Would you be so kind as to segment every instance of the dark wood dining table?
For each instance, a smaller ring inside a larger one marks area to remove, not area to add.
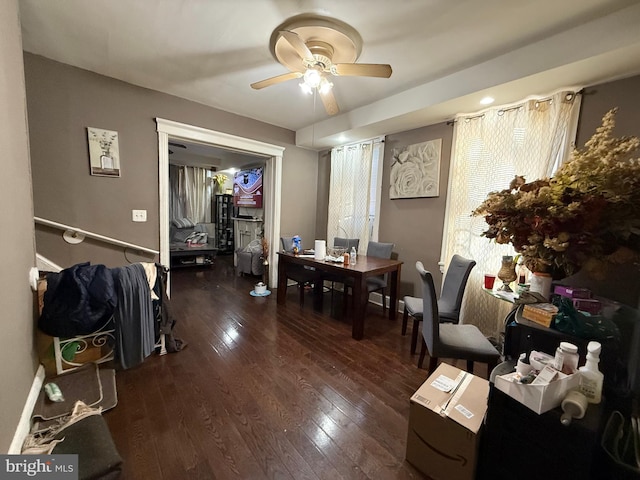
[[[388,273],[389,277],[388,284],[390,288],[389,319],[396,320],[398,305],[398,295],[402,262],[397,260],[377,258],[378,257],[358,256],[355,266],[351,264],[346,266],[341,263],[322,260],[316,260],[312,255],[297,255],[287,252],[279,252],[278,272],[277,304],[282,305],[286,304],[286,289],[287,281],[286,270],[288,264],[295,264],[313,268],[318,271],[329,273],[333,276],[353,278],[353,287],[354,309],[352,324],[352,337],[357,340],[363,339],[365,311],[369,295],[367,288],[367,278]],[[323,311],[323,282],[314,282],[313,304],[316,311]]]

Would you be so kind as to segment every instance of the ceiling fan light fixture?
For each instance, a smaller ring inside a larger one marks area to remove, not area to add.
[[[303,77],[304,79],[304,83],[311,88],[317,88],[320,84],[323,78],[321,74],[318,70],[310,68],[311,69],[307,69]]]
[[[321,94],[325,94],[329,92],[333,87],[333,83],[329,81],[324,77],[323,77],[318,87],[318,89]]]
[[[313,93],[313,89],[306,83],[305,82],[301,82],[299,85],[303,93],[310,95]]]

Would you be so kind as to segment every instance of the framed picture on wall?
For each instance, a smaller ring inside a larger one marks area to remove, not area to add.
[[[440,162],[442,143],[442,139],[437,139],[411,145],[398,149],[394,149],[390,175],[390,199],[429,197],[437,197],[439,193]]]
[[[90,171],[91,175],[114,177],[120,177],[120,164],[118,138],[118,132],[90,127],[87,128],[90,162]]]

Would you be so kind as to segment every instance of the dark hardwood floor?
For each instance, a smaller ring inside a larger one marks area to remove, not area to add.
[[[401,314],[395,323],[382,316],[380,306],[369,304],[363,341],[352,340],[349,320],[331,316],[330,304],[323,315],[313,312],[310,292],[301,310],[295,288],[289,288],[287,306],[277,308],[275,294],[258,299],[249,295],[257,278],[235,276],[231,257],[219,257],[213,267],[205,269],[177,269],[172,272],[172,305],[179,320],[175,335],[189,344],[183,351],[163,356],[153,355],[137,368],[117,372],[118,407],[104,414],[124,463],[123,479],[258,479],[269,478],[312,479],[388,479],[423,478],[422,474],[404,460],[410,397],[427,378],[427,372],[416,367],[417,355],[410,355],[410,335],[400,335]],[[325,304],[330,303],[331,294],[326,293]]]

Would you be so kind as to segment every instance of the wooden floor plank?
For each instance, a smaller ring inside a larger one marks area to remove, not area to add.
[[[341,294],[325,295],[325,311],[315,313],[310,292],[305,293],[305,305],[300,309],[296,289],[288,289],[286,306],[277,306],[275,295],[259,298],[248,295],[258,278],[237,276],[230,257],[219,257],[212,268],[179,269],[172,272],[172,306],[178,321],[174,334],[188,345],[183,351],[162,356],[153,355],[137,368],[117,372],[118,406],[104,414],[124,463],[123,479],[133,480],[150,478],[172,480],[179,478],[228,479],[419,479],[425,477],[404,460],[410,396],[427,379],[427,371],[416,367],[417,355],[410,355],[410,335],[400,335],[400,321],[390,321],[379,306],[368,305],[363,341],[352,340],[349,316],[342,316]]]

